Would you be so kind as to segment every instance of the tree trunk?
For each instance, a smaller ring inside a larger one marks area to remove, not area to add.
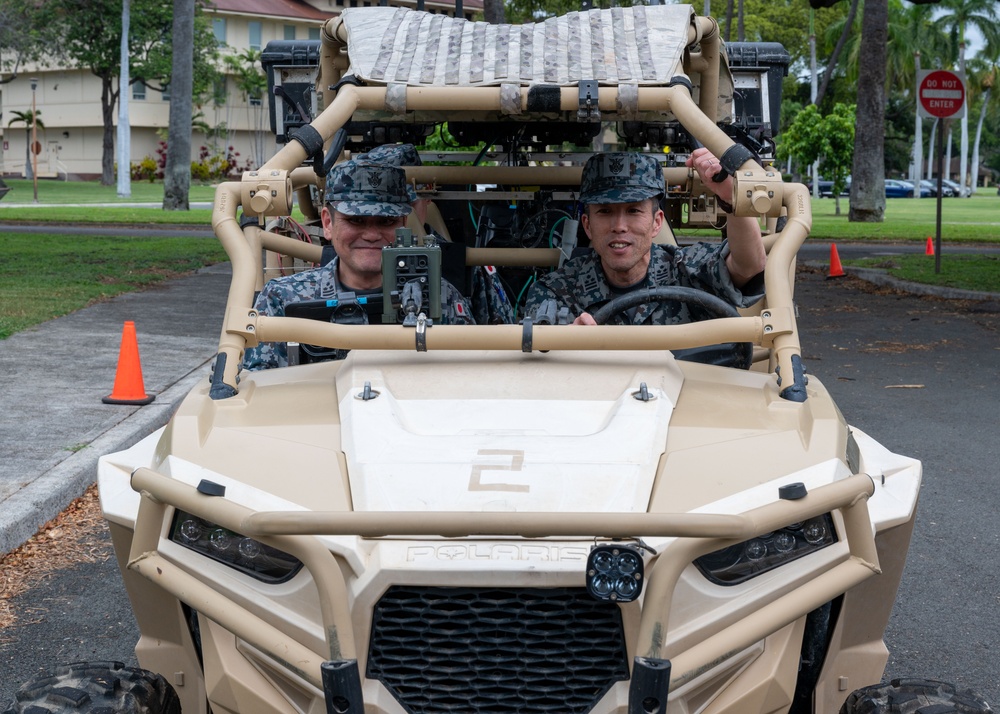
[[[744,0],[738,0],[737,17],[737,39],[741,42],[745,41],[744,11]]]
[[[189,210],[189,192],[191,177],[191,156],[193,73],[194,0],[174,0],[173,32],[172,37],[172,72],[170,84],[170,105],[166,163],[165,168],[163,210]]]
[[[26,125],[26,156],[25,171],[26,179],[32,180],[34,177],[32,166],[31,149],[32,149],[31,134],[31,125]]]
[[[849,217],[850,222],[882,222],[885,208],[884,180],[885,176],[884,157],[885,88],[888,26],[888,0],[866,0],[863,11],[862,26],[862,51],[859,58],[859,68],[855,138]]]
[[[914,141],[912,151],[912,156],[913,168],[911,175],[914,180],[915,186],[919,186],[921,180],[923,175],[923,135],[922,118],[918,106],[915,112],[915,126]],[[915,79],[920,76],[921,68],[921,53],[918,51],[914,53],[915,69]],[[914,190],[914,197],[919,199],[920,195],[920,190]]]
[[[939,127],[940,120],[936,118],[933,123],[929,141],[926,167],[926,177],[929,181],[934,178],[936,155],[935,153],[936,149],[936,133]]]
[[[502,0],[484,0],[484,18],[487,23],[494,24],[505,24],[505,17],[504,6]]]
[[[106,186],[115,185],[114,170],[114,140],[115,134],[114,119],[117,95],[113,88],[113,76],[101,77],[102,87],[102,109],[103,129],[102,152],[102,173],[100,184]]]
[[[819,107],[827,90],[834,71],[839,61],[839,57],[842,51],[848,37],[851,33],[853,26],[858,4],[858,0],[852,0],[843,30],[828,61],[824,74],[823,79],[814,102]]]
[[[972,189],[976,182],[974,178],[970,179],[968,168],[969,137],[968,126],[969,109],[968,105],[969,97],[966,89],[965,101],[966,105],[965,110],[961,118],[960,127],[960,181],[963,191],[963,195],[971,195]],[[965,82],[965,43],[960,41],[959,48],[960,71]]]
[[[728,0],[725,18],[725,26],[723,38],[725,42],[729,42],[731,37],[731,29],[734,12],[734,0]]]
[[[974,141],[972,157],[972,167],[974,179],[971,188],[972,193],[975,193],[978,186],[978,169],[980,161],[980,143],[985,116],[990,97],[991,89],[986,87],[982,96],[982,103]]]

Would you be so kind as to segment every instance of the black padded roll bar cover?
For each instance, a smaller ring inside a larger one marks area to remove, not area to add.
[[[669,87],[678,86],[678,85],[686,87],[691,93],[693,90],[693,85],[689,78],[684,75],[676,75],[670,79],[667,85]]]
[[[344,86],[349,85],[361,87],[364,84],[354,74],[349,74],[343,76],[338,82],[330,87],[330,90],[337,91]]]
[[[792,380],[791,384],[780,390],[779,395],[782,399],[794,402],[805,402],[807,398],[807,393],[806,386],[808,383],[808,379],[805,375],[805,369],[800,356],[792,354],[791,359],[793,371]],[[783,379],[780,373],[780,367],[776,370],[778,374],[778,387],[782,385]]]
[[[293,131],[290,135],[290,139],[297,141],[304,149],[308,157],[312,158],[318,154],[322,155],[323,146],[324,140],[318,131],[310,125],[305,125]]]
[[[223,378],[228,356],[223,352],[219,352],[216,358],[211,377],[211,383],[209,395],[212,400],[217,400],[229,398],[237,394],[237,390],[224,382]]]
[[[365,709],[359,671],[356,659],[326,660],[320,667],[326,707],[328,714],[364,714]]]
[[[633,670],[629,689],[628,714],[641,714],[652,711],[665,711],[669,692],[670,676],[672,667],[670,660],[635,656],[633,662]]]
[[[527,112],[533,112],[552,113],[560,111],[561,103],[561,87],[557,85],[534,85],[529,88],[527,103]]]
[[[748,160],[757,160],[756,155],[746,147],[740,144],[733,144],[730,148],[726,150],[720,158],[720,164],[724,170],[730,174],[735,175],[738,169]],[[718,181],[722,179],[714,178]]]

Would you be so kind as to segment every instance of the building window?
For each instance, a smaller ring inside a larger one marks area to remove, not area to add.
[[[308,30],[308,40],[321,40],[320,33],[320,28],[316,27],[309,27]]]
[[[213,85],[213,100],[216,104],[221,105],[225,103],[228,97],[227,88],[227,80],[225,76],[221,76]]]
[[[249,27],[249,48],[255,50],[260,50],[262,46],[262,23],[259,21],[251,21],[248,23]]]
[[[161,91],[161,97],[162,101],[170,101],[170,96],[169,85],[164,85]]]
[[[260,96],[256,96],[250,95],[248,98],[250,106],[259,106],[262,104],[262,100]]]
[[[227,23],[225,18],[213,18],[213,31],[218,45],[222,46],[226,45]]]
[[[287,25],[287,24],[283,26],[283,40],[296,40],[296,27],[293,25]]]
[[[146,100],[146,86],[140,82],[135,82],[131,84],[132,88],[132,92],[131,95],[133,100]]]

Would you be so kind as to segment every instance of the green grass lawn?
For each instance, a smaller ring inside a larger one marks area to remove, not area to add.
[[[848,221],[849,201],[843,197],[840,201],[841,215],[835,215],[835,199],[821,199],[812,201],[813,221],[810,238],[824,240],[863,240],[926,241],[927,236],[936,236],[937,199],[886,199],[885,220],[881,223],[852,223]],[[944,242],[967,242],[1000,243],[1000,198],[993,189],[985,189],[970,198],[945,198],[941,200],[942,216],[941,236]]]
[[[937,199],[887,199],[884,221],[880,223],[852,223],[848,221],[849,201],[843,197],[840,201],[841,215],[836,214],[836,201],[832,199],[820,199],[811,201],[813,221],[809,239],[828,241],[848,240],[903,241],[925,242],[927,237],[936,235]],[[946,243],[1000,243],[1000,199],[992,189],[984,189],[982,193],[968,198],[943,198],[942,203],[942,240]],[[713,235],[712,230],[680,231],[681,235],[694,236]]]
[[[71,203],[69,204],[147,202],[163,203],[163,182],[131,182],[131,198],[120,198],[117,194],[117,185],[103,186],[95,181],[64,181],[52,179],[38,179],[38,204]],[[26,179],[13,179],[5,178],[4,181],[11,190],[0,202],[0,210],[7,204],[17,203],[21,204],[32,203],[34,198],[33,182]],[[213,200],[215,188],[211,185],[191,184],[188,198],[192,202]]]
[[[155,283],[182,275],[207,265],[228,260],[219,242],[204,238],[109,237],[53,234],[41,235],[7,232],[0,238],[0,340],[15,332],[126,292],[141,290]]]
[[[1000,292],[1000,255],[949,255],[943,252],[941,258],[941,268],[939,273],[935,272],[935,257],[917,254],[897,255],[890,258],[869,258],[843,261],[844,265],[849,266],[883,269],[890,275],[902,280],[961,289],[990,292]]]

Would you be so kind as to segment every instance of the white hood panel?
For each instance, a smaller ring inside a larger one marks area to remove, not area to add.
[[[596,401],[515,398],[499,399],[399,399],[384,385],[372,380],[372,386],[380,396],[364,402],[351,393],[341,400],[342,442],[348,466],[353,504],[357,511],[538,511],[569,512],[644,512],[647,508],[656,468],[664,449],[673,403],[663,391],[649,388],[654,400],[643,402],[631,396],[639,384],[629,384],[614,400]]]

